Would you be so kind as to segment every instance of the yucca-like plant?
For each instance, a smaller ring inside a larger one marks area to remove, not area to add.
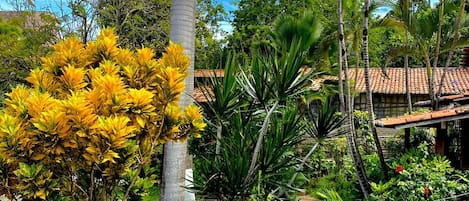
[[[188,106],[183,112],[177,103],[184,88],[184,79],[188,74],[189,58],[183,54],[182,46],[171,44],[159,60],[154,59],[154,53],[151,49],[143,48],[135,52],[119,48],[117,44],[117,37],[111,29],[104,29],[94,42],[83,44],[76,38],[69,38],[53,46],[54,52],[46,57],[42,58],[43,64],[40,68],[34,69],[26,79],[32,87],[18,86],[6,95],[5,107],[0,114],[0,158],[8,164],[10,172],[2,185],[8,186],[11,194],[20,194],[24,200],[51,200],[55,199],[78,200],[125,200],[131,197],[142,197],[149,196],[157,181],[150,164],[158,146],[170,140],[184,140],[191,136],[199,137],[206,125],[202,118],[201,110],[196,106]]]

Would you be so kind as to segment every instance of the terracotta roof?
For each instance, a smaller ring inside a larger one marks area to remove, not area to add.
[[[373,93],[390,94],[405,94],[405,73],[404,68],[387,68],[386,70],[387,76],[383,74],[381,68],[370,68],[371,87]],[[442,95],[448,95],[461,94],[469,91],[469,68],[457,68],[451,67],[448,72],[444,84],[443,82]],[[428,87],[426,75],[426,68],[409,68],[410,80],[410,86],[411,94],[428,94]],[[358,69],[349,69],[350,77],[354,80],[356,70],[358,71],[357,84],[357,91],[363,93],[366,91],[364,79],[364,71],[363,67]],[[212,77],[215,71],[217,77],[222,77],[224,73],[222,69],[217,70],[195,70],[195,77]],[[439,80],[443,72],[443,68],[438,68],[435,72],[435,77]],[[312,88],[314,89],[318,88],[314,82]],[[439,81],[434,84],[437,90]],[[334,80],[330,75],[326,79]],[[321,80],[320,84],[325,80]]]
[[[387,68],[386,71],[388,77],[385,76],[380,68],[371,68],[370,71],[371,88],[373,93],[392,94],[405,94],[405,72],[404,68]],[[469,91],[469,68],[449,68],[442,90],[442,95],[459,94]],[[409,70],[410,78],[410,88],[411,94],[428,94],[428,86],[426,72],[426,68],[410,68]],[[362,68],[358,68],[357,89],[360,92],[365,92],[364,69]],[[443,68],[437,68],[435,76],[439,81],[443,72]],[[350,69],[350,77],[355,79],[355,69]],[[438,82],[435,85],[436,90],[439,87]]]
[[[393,128],[405,127],[404,125],[414,124],[419,123],[426,122],[433,123],[438,122],[438,120],[444,121],[452,117],[456,118],[457,117],[461,117],[469,114],[469,105],[463,105],[465,106],[456,107],[448,109],[441,110],[424,113],[420,113],[416,114],[399,116],[400,117],[386,118],[380,119],[375,121],[375,125],[382,127],[395,127]],[[468,116],[463,118],[469,118]],[[412,126],[407,126],[410,127]]]

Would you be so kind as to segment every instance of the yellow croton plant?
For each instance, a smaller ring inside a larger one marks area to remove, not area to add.
[[[9,195],[20,194],[23,200],[45,199],[50,200],[124,200],[132,196],[148,196],[158,181],[156,171],[151,169],[155,162],[154,154],[162,144],[170,140],[184,140],[191,136],[200,137],[200,133],[206,127],[199,107],[192,105],[188,106],[182,111],[178,102],[185,86],[184,79],[188,74],[189,58],[183,54],[183,48],[179,45],[171,44],[161,58],[156,60],[152,49],[144,48],[134,51],[118,47],[117,38],[112,29],[104,29],[97,37],[96,41],[83,44],[76,38],[69,38],[53,46],[54,52],[46,57],[42,58],[42,67],[33,70],[26,79],[32,87],[18,86],[7,94],[0,117],[0,158],[4,163],[2,183]]]

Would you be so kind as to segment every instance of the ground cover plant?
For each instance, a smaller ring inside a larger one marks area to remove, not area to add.
[[[388,181],[381,181],[378,183],[372,183],[373,194],[370,195],[372,200],[437,200],[459,195],[465,193],[469,188],[469,182],[466,173],[456,170],[450,165],[450,161],[443,156],[429,153],[427,145],[423,142],[417,149],[413,149],[407,152],[392,162],[392,165],[395,169],[395,175]]]
[[[171,140],[184,140],[191,136],[199,136],[205,126],[200,109],[194,105],[186,107],[184,111],[179,107],[178,100],[184,89],[184,78],[188,75],[186,71],[189,64],[189,58],[184,56],[182,46],[171,44],[161,58],[156,61],[153,51],[147,48],[142,48],[135,51],[119,48],[117,42],[117,37],[111,29],[104,29],[94,42],[83,44],[76,38],[69,38],[53,46],[53,53],[43,58],[41,67],[34,69],[26,79],[32,86],[18,86],[5,96],[5,107],[0,114],[0,158],[3,163],[2,172],[2,190],[10,196],[20,195],[23,200],[137,200],[154,197],[158,182],[158,176],[154,167],[154,155],[159,145]]]

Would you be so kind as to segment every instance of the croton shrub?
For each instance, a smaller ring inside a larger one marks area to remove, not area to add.
[[[154,159],[153,155],[160,145],[170,140],[184,140],[190,136],[198,137],[205,126],[200,109],[196,106],[191,105],[182,110],[178,103],[185,86],[184,79],[188,74],[189,58],[183,54],[183,47],[172,43],[160,59],[155,59],[152,49],[144,48],[133,51],[118,47],[117,38],[111,29],[104,29],[94,42],[83,44],[76,38],[69,38],[53,46],[54,52],[42,59],[42,66],[33,70],[26,79],[31,86],[18,86],[6,95],[5,106],[0,114],[0,159],[4,162],[1,170],[3,191],[10,196],[20,195],[23,200],[124,200],[149,196],[154,192],[158,181],[155,169],[152,165]]]

